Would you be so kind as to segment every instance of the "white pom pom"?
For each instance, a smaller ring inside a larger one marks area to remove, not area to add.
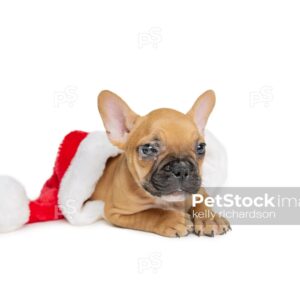
[[[0,232],[7,232],[15,230],[21,227],[28,222],[30,214],[29,204],[29,200],[23,187],[18,181],[13,178],[6,176],[0,176]]]

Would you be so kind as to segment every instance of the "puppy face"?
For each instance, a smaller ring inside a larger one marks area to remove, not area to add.
[[[99,94],[98,102],[99,110],[105,126],[108,136],[112,143],[123,150],[128,168],[137,184],[148,193],[156,197],[164,197],[173,201],[180,200],[184,195],[188,194],[197,193],[201,185],[201,168],[205,154],[205,150],[204,129],[209,115],[213,108],[215,101],[215,97],[213,91],[208,91],[199,97],[189,112],[186,114],[170,109],[161,109],[155,110],[144,116],[139,116],[131,110],[125,102],[116,95],[108,91],[104,91]]]

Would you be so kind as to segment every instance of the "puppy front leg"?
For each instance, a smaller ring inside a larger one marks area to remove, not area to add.
[[[137,213],[128,215],[122,214],[118,212],[114,209],[106,213],[106,219],[113,224],[120,227],[152,232],[160,235],[169,237],[184,236],[193,231],[193,223],[190,218],[190,215],[184,212],[180,211],[171,211],[159,209],[151,209],[147,210]]]
[[[195,205],[197,206],[191,208],[191,215],[194,222],[195,233],[200,236],[203,235],[212,237],[215,235],[220,235],[224,234],[231,229],[230,224],[228,220],[214,212],[211,208],[206,206],[205,203],[199,203]],[[203,198],[209,197],[205,190],[201,188],[199,193],[205,197]]]

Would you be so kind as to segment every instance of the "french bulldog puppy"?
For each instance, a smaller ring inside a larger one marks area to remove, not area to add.
[[[123,150],[121,154],[108,160],[104,173],[98,182],[91,200],[103,199],[105,203],[104,214],[106,220],[116,226],[146,231],[169,237],[184,236],[192,232],[198,235],[214,236],[226,233],[230,228],[229,221],[214,213],[203,202],[192,208],[192,194],[201,194],[207,198],[205,190],[201,185],[201,168],[205,155],[205,143],[204,130],[209,116],[215,104],[215,95],[213,91],[208,90],[198,98],[188,113],[184,114],[175,110],[163,108],[155,110],[144,116],[140,116],[131,110],[127,104],[117,95],[109,91],[102,91],[98,98],[99,111],[109,138],[112,144]]]

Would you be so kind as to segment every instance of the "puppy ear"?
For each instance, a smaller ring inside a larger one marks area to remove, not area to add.
[[[135,122],[139,116],[131,110],[127,104],[117,95],[109,91],[105,90],[100,93],[98,97],[98,108],[106,130],[108,137],[113,144],[118,147],[122,149],[127,141],[127,137],[133,126]]]
[[[187,114],[188,115],[193,119],[197,126],[200,133],[204,135],[204,130],[209,116],[213,109],[215,104],[215,93],[211,90],[209,90],[205,92],[200,96],[199,96],[193,106]]]

